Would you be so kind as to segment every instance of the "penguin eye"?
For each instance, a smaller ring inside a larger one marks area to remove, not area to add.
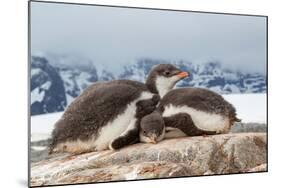
[[[170,74],[170,72],[169,71],[165,71],[164,74],[164,75],[169,76]]]

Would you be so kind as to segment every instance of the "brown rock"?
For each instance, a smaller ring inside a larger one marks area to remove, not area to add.
[[[260,165],[266,163],[267,152],[266,133],[240,133],[238,134],[233,134],[217,135],[205,137],[188,137],[175,139],[165,140],[157,144],[135,144],[117,151],[111,151],[95,152],[72,156],[66,154],[52,157],[49,159],[38,162],[32,164],[31,173],[31,186],[66,184],[93,182],[100,182],[121,180],[144,179],[168,177],[191,176],[245,172],[266,171],[266,168],[254,168]]]

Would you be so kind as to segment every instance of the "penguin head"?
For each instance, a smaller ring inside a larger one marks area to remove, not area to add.
[[[156,66],[150,71],[146,83],[147,86],[152,92],[157,93],[162,97],[169,91],[174,87],[177,82],[189,76],[189,72],[182,71],[173,65],[169,64],[160,64]]]
[[[165,126],[164,121],[160,113],[155,111],[154,112],[150,114],[145,116],[141,119],[139,137],[141,142],[148,143],[154,143],[154,144],[164,139],[165,131]]]

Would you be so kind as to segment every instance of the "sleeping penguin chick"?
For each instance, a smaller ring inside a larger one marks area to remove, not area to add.
[[[142,118],[141,122],[140,139],[143,142],[153,142],[162,140],[164,138],[175,138],[189,136],[212,135],[222,133],[228,133],[234,122],[242,121],[236,117],[236,111],[234,107],[221,96],[218,94],[209,90],[200,88],[181,88],[169,91],[161,100],[159,105],[156,111]],[[165,129],[165,133],[161,134],[160,133]],[[153,134],[155,132],[158,134]]]
[[[154,111],[154,112],[142,118],[140,127],[140,134],[139,132],[140,141],[146,143],[156,143],[164,139],[171,138],[175,138],[188,136],[211,135],[212,135],[217,133],[214,131],[209,131],[201,130],[195,126],[191,118],[188,114],[184,113],[179,113],[171,117],[162,117],[160,113],[156,111]]]
[[[207,89],[199,88],[180,88],[169,91],[161,100],[158,109],[161,112],[165,122],[166,130],[179,130],[185,134],[190,136],[219,133],[228,133],[232,125],[236,122],[242,121],[236,117],[236,110],[233,105],[228,102],[220,95],[214,92]],[[172,137],[166,134],[167,137]]]
[[[156,111],[154,111],[154,112],[148,115],[147,115],[141,119],[139,137],[141,142],[148,143],[154,143],[154,144],[160,141],[164,138],[165,132],[165,126],[164,121],[160,113]]]
[[[188,136],[213,135],[223,133],[228,133],[234,122],[242,121],[236,117],[236,111],[234,107],[221,96],[218,94],[209,90],[200,88],[181,88],[172,90],[165,95],[161,100],[157,110],[159,113],[154,112],[144,117],[141,121],[140,140],[143,142],[151,142],[151,137],[158,141],[163,139],[163,136],[158,133],[165,129],[164,138],[174,138]],[[153,132],[158,132],[153,137],[151,136]]]

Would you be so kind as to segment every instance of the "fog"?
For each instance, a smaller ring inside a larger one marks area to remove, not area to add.
[[[203,63],[207,61],[220,61],[224,66],[233,68],[246,70],[250,72],[258,72],[265,73],[266,63],[266,18],[262,17],[230,15],[184,12],[135,9],[89,6],[32,2],[31,5],[31,48],[32,54],[40,53],[61,54],[68,54],[81,56],[90,58],[97,64],[102,64],[106,67],[110,67],[118,72],[121,66],[143,57],[155,58],[171,60],[179,60],[183,59],[197,63]]]

